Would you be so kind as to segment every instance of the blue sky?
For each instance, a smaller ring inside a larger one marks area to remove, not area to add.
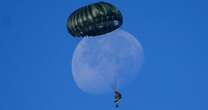
[[[20,0],[1,0],[0,3],[0,110],[81,110],[85,109],[90,110],[112,110],[113,93],[100,96],[96,96],[85,94],[77,88],[72,78],[71,71],[71,62],[72,54],[79,40],[73,38],[66,32],[66,19],[71,12],[81,6],[98,1],[96,0]],[[208,87],[207,75],[208,71],[207,67],[208,63],[208,35],[207,31],[208,27],[208,2],[204,0],[136,0],[105,0],[116,5],[122,12],[124,16],[124,23],[122,28],[136,36],[143,46],[145,54],[145,61],[140,75],[135,82],[130,85],[123,92],[124,97],[121,104],[120,110],[204,110],[208,110]]]

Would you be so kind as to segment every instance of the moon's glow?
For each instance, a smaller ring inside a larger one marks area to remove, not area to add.
[[[76,49],[73,56],[72,63],[72,72],[75,82],[80,89],[86,92],[91,93],[104,93],[109,91],[116,87],[116,88],[122,86],[126,84],[130,81],[135,78],[139,71],[143,58],[143,51],[142,47],[138,41],[136,40],[134,36],[122,30],[117,30],[110,33],[96,37],[92,38],[85,38],[81,40]]]

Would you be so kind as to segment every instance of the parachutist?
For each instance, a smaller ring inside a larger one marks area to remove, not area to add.
[[[114,99],[116,100],[114,100],[115,106],[117,109],[119,106],[120,101],[122,97],[121,93],[120,92],[116,90],[114,93],[115,93]]]

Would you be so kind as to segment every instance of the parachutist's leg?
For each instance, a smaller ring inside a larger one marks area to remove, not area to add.
[[[120,100],[116,100],[114,101],[115,103],[116,108],[119,107]]]

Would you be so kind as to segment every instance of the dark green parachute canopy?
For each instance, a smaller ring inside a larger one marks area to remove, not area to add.
[[[70,34],[75,37],[94,36],[105,34],[109,32],[111,32],[118,28],[122,25],[123,20],[121,12],[114,6],[112,4],[104,2],[97,2],[99,3],[94,3],[80,8],[73,12],[69,17],[67,23],[67,28]]]

